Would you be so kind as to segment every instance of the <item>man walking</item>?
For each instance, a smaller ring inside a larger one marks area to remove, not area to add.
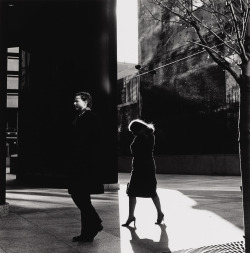
[[[92,98],[90,94],[86,92],[80,92],[75,95],[74,104],[77,116],[73,123],[72,136],[72,164],[71,162],[72,169],[70,172],[70,182],[68,191],[77,207],[80,209],[81,215],[81,234],[77,236],[73,237],[73,242],[91,242],[97,234],[99,232],[103,229],[102,221],[91,202],[91,194],[100,194],[104,193],[104,188],[102,183],[99,163],[101,152],[100,148],[101,140],[101,131],[100,122],[96,114],[91,111],[92,103]]]

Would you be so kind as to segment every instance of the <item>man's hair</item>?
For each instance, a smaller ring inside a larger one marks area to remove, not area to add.
[[[92,98],[90,94],[86,92],[79,92],[75,94],[75,98],[76,96],[80,96],[82,100],[87,102],[87,105],[90,109],[92,106]]]

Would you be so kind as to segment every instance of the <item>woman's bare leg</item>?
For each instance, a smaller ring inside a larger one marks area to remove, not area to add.
[[[160,200],[158,194],[154,197],[152,197],[152,200],[157,210],[158,218],[158,220],[161,216],[162,218],[163,213],[161,209],[161,205]]]
[[[134,213],[136,204],[137,200],[136,202],[136,197],[129,197],[129,215],[128,220],[129,220],[134,218]]]
[[[136,203],[136,197],[129,197],[129,215],[127,220],[126,223],[122,224],[122,226],[129,226],[131,222],[134,222],[134,227],[135,225],[135,219],[134,214]]]

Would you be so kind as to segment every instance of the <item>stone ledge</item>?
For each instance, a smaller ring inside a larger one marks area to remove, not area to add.
[[[9,203],[5,203],[4,205],[0,205],[0,217],[3,217],[9,215]]]
[[[120,188],[120,184],[116,183],[114,184],[104,184],[104,190],[119,190]]]
[[[238,154],[211,154],[209,155],[155,155],[156,171],[159,174],[170,174],[193,175],[213,175],[236,176],[240,176],[240,163]],[[118,171],[122,172],[131,173],[131,167],[132,157],[128,156],[118,156]]]

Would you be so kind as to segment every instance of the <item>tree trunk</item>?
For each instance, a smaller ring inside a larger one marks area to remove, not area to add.
[[[242,182],[243,201],[244,223],[245,237],[246,253],[250,253],[250,77],[248,78],[244,78],[244,85],[241,89],[240,113],[239,125],[240,139],[239,138],[240,144],[240,163]]]
[[[245,252],[250,253],[250,59],[250,20],[248,17],[248,22],[246,32],[244,45],[248,59],[243,62],[241,66],[242,72],[242,77],[240,85],[240,101],[239,124],[239,131],[240,153],[240,165],[242,182],[243,204],[243,211],[244,215],[243,222],[244,220],[245,242]]]

